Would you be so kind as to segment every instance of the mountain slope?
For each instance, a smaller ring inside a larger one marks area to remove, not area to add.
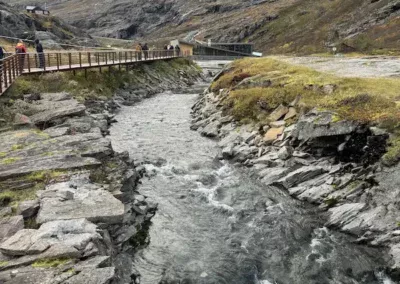
[[[91,45],[96,44],[86,33],[79,29],[65,23],[57,17],[23,13],[20,11],[0,1],[0,36],[15,38],[20,38],[30,40],[38,38],[42,40],[46,47],[52,47],[50,48],[59,47],[59,43],[78,44],[87,44]],[[2,43],[3,45],[5,43],[3,38]],[[14,44],[10,42],[10,46]]]
[[[184,37],[200,39],[211,39],[219,42],[250,41],[256,43],[256,49],[268,53],[286,53],[291,52],[308,53],[325,51],[326,43],[346,42],[361,50],[381,48],[396,48],[399,44],[400,32],[397,27],[400,21],[400,0],[275,0],[114,0],[56,0],[48,7],[53,14],[63,18],[70,24],[86,30],[91,34],[101,36],[142,40],[154,40],[165,41],[173,38]],[[31,4],[30,0],[7,0],[15,5]],[[48,0],[37,0],[36,3],[42,4]]]

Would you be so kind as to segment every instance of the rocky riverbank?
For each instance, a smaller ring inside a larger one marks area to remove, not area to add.
[[[326,218],[326,226],[338,229],[354,236],[354,243],[383,248],[388,251],[388,269],[394,279],[399,280],[400,258],[400,234],[399,223],[400,179],[396,176],[400,166],[386,167],[380,159],[386,150],[389,133],[382,129],[368,124],[342,119],[334,111],[314,109],[307,111],[301,104],[300,95],[289,104],[283,103],[269,112],[266,121],[249,124],[239,122],[229,113],[229,97],[232,90],[252,86],[267,88],[273,83],[267,80],[260,82],[255,77],[236,81],[235,87],[213,91],[209,87],[193,107],[193,118],[192,129],[198,131],[203,135],[217,140],[221,150],[219,158],[229,160],[248,169],[267,188],[273,186],[298,199],[307,201],[321,208],[321,218]],[[321,92],[330,92],[331,86],[321,86]],[[273,199],[270,204],[266,204],[266,210],[274,204]],[[223,72],[230,72],[233,68],[228,68]]]
[[[143,66],[139,84],[126,84],[116,92],[112,99],[100,96],[80,102],[67,92],[30,94],[3,105],[5,111],[0,134],[0,283],[94,283],[138,283],[132,263],[132,254],[147,244],[147,229],[158,205],[137,192],[137,185],[145,170],[134,163],[127,153],[116,153],[106,135],[120,104],[132,104],[163,90],[186,88],[200,77],[199,70],[190,62],[183,67],[173,67],[167,73],[154,70],[149,66]],[[6,120],[12,115],[13,121]]]

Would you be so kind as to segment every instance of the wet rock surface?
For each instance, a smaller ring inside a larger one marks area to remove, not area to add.
[[[220,159],[225,159],[245,167],[267,186],[274,186],[280,188],[296,198],[317,205],[329,216],[325,226],[340,230],[355,237],[358,243],[373,247],[383,246],[396,264],[386,265],[394,277],[398,277],[399,241],[397,219],[400,213],[398,207],[400,182],[396,174],[398,167],[385,168],[379,160],[386,150],[387,133],[373,127],[342,119],[332,112],[313,110],[302,115],[290,126],[283,121],[289,110],[282,105],[270,114],[270,122],[265,125],[242,125],[222,111],[223,101],[228,94],[229,90],[222,90],[218,93],[204,92],[192,108],[194,130],[206,136],[204,132],[212,125],[215,138],[219,138],[219,145],[221,149]],[[372,141],[380,141],[372,147]],[[292,118],[299,114],[293,112]]]
[[[187,65],[193,71],[174,70],[181,75],[172,78],[175,74],[157,77],[148,76],[148,81],[121,89],[112,99],[102,98],[78,102],[69,92],[27,95],[23,99],[14,101],[14,107],[19,110],[12,128],[0,131],[0,283],[49,283],[91,283],[95,284],[128,283],[134,273],[129,266],[133,253],[146,245],[146,236],[149,224],[157,209],[157,204],[150,202],[136,190],[144,170],[137,171],[135,164],[128,154],[115,152],[107,135],[109,126],[115,121],[114,117],[121,104],[131,104],[167,88],[176,89],[185,88],[200,76],[195,66]],[[131,93],[131,89],[136,89],[136,94]]]

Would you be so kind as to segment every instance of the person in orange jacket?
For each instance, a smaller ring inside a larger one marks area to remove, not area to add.
[[[17,55],[18,53],[19,55],[19,59],[21,74],[24,68],[25,56],[25,55],[27,52],[27,50],[22,40],[20,40],[16,46],[15,50]]]
[[[136,52],[136,56],[137,60],[140,60],[138,61],[142,60],[142,48],[143,50],[141,43],[138,43],[135,48]]]

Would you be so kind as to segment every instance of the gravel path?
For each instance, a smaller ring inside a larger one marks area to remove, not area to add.
[[[400,78],[400,58],[396,57],[366,57],[360,58],[330,57],[276,57],[279,59],[289,63],[307,66],[315,69],[319,71],[331,73],[343,77],[362,77],[366,78],[379,77],[396,77]]]

